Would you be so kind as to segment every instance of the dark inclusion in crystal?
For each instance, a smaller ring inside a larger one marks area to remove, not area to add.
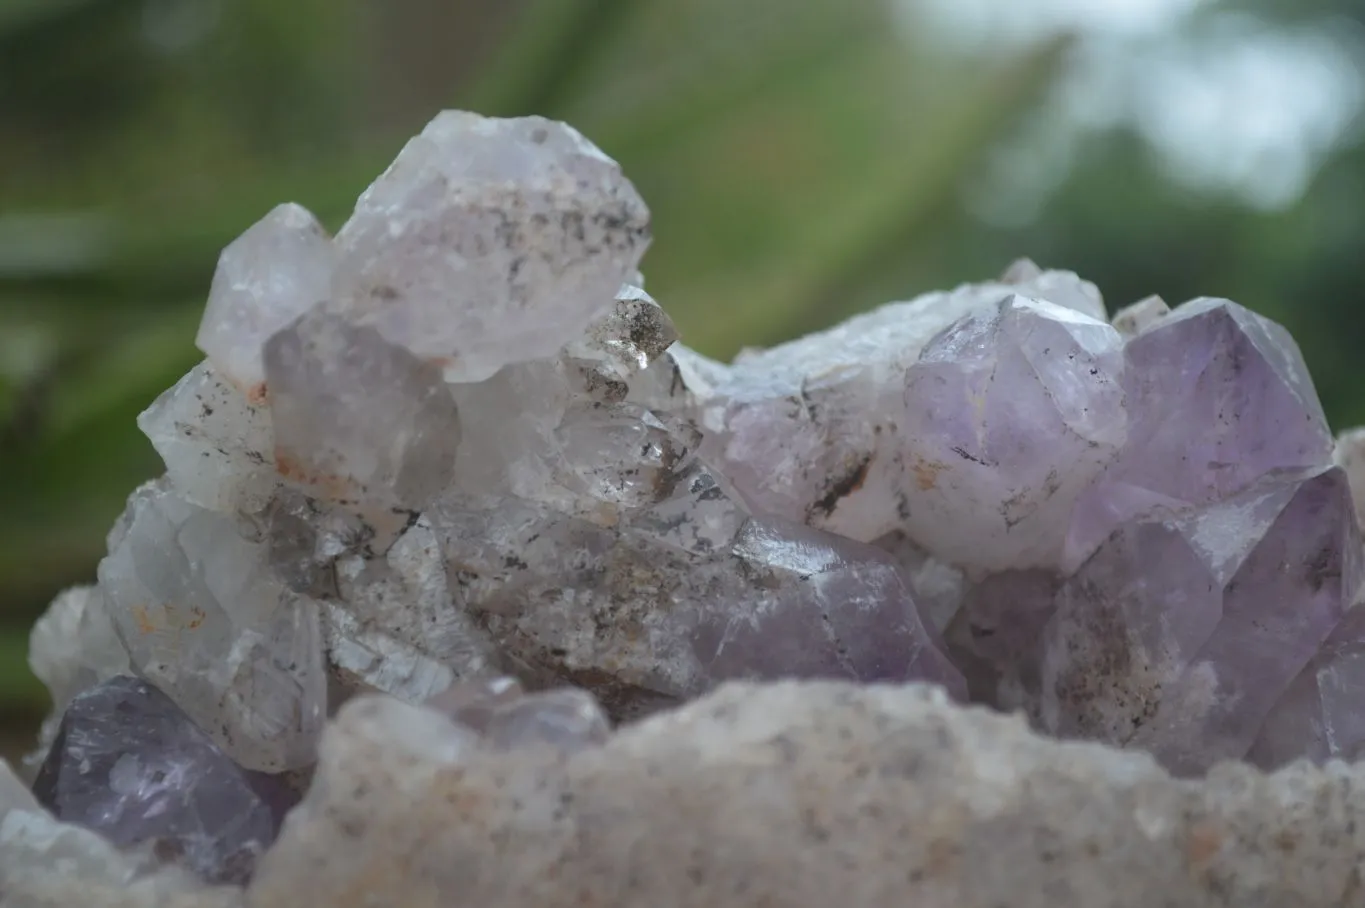
[[[58,819],[96,830],[121,848],[148,844],[158,855],[181,864],[210,883],[245,883],[251,876],[258,858],[275,838],[289,797],[288,788],[273,778],[241,769],[161,691],[140,679],[120,675],[75,697],[63,716],[56,739],[35,780],[34,794]]]

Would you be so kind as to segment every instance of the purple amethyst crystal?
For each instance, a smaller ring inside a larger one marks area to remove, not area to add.
[[[1330,462],[1333,440],[1299,348],[1284,328],[1228,300],[1200,299],[1186,303],[1126,344],[1124,387],[1129,418],[1128,441],[1104,476],[1081,496],[1071,520],[1063,566],[1073,570],[1123,521],[1158,509],[1208,504],[1240,490],[1272,469],[1324,465]]]
[[[181,864],[211,883],[242,883],[249,879],[257,859],[274,839],[289,791],[270,777],[261,778],[238,767],[167,696],[145,681],[120,675],[77,695],[65,712],[52,747],[37,776],[33,793],[58,819],[93,829],[120,847],[149,844],[158,855]]]
[[[1148,750],[1175,772],[1193,775],[1221,759],[1245,757],[1274,706],[1348,612],[1362,581],[1361,540],[1345,475],[1338,467],[1274,472],[1242,492],[1214,504],[1164,517],[1130,521],[1119,528],[1061,589],[1041,646],[1044,726],[1062,735],[1093,738]]]

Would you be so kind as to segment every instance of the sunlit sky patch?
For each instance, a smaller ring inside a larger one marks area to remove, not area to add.
[[[1203,0],[898,0],[906,16],[921,28],[930,27],[938,40],[970,53],[1023,45],[1063,31],[1076,34],[1080,42],[1062,85],[1015,144],[1000,150],[972,206],[991,221],[1027,221],[1064,175],[1078,140],[1088,131],[1129,124],[1138,129],[1160,155],[1174,180],[1191,187],[1236,193],[1251,205],[1273,209],[1293,203],[1303,192],[1324,155],[1350,135],[1365,96],[1365,75],[1358,64],[1365,41],[1349,23],[1333,20],[1281,28],[1245,15],[1222,13],[1204,17],[1197,28],[1187,28]]]

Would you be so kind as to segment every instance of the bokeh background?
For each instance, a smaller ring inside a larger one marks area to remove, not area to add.
[[[717,357],[805,332],[890,299],[996,275],[1017,255],[1073,269],[1100,284],[1112,309],[1154,292],[1173,303],[1200,295],[1228,296],[1285,322],[1302,344],[1336,429],[1365,422],[1365,372],[1355,358],[1365,342],[1364,0],[0,0],[0,752],[22,749],[46,702],[25,664],[28,625],[58,588],[89,579],[127,492],[160,466],[133,423],[138,412],[198,359],[191,341],[219,249],[276,203],[294,199],[336,228],[359,192],[442,106],[505,115],[537,113],[571,121],[622,163],[654,209],[656,242],[644,265],[649,289],[670,310],[690,344]]]

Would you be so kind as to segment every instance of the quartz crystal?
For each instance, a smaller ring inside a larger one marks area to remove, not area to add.
[[[488,746],[503,749],[531,746],[548,746],[567,751],[604,743],[612,728],[605,713],[592,695],[581,689],[565,688],[526,694],[515,678],[501,677],[461,683],[428,700],[426,705],[481,735]]]
[[[1203,771],[1218,759],[1245,756],[1272,707],[1347,613],[1362,581],[1362,546],[1344,473],[1332,467],[1303,471],[1277,471],[1238,495],[1164,519],[1139,520],[1123,525],[1062,588],[1042,644],[1043,714],[1050,730],[1142,747],[1180,773]]]
[[[301,206],[290,203],[278,206],[226,248],[220,257],[197,338],[198,346],[220,370],[241,388],[249,402],[259,402],[266,395],[265,374],[261,355],[264,342],[310,308],[329,297],[335,254],[329,237],[313,215]]]
[[[649,211],[615,163],[570,126],[536,117],[501,120],[452,111],[441,114],[405,146],[390,168],[361,196],[354,213],[336,236],[339,259],[334,296],[360,323],[374,326],[387,340],[443,367],[449,381],[486,379],[504,364],[553,355],[610,304],[613,292],[632,275],[649,242]]]
[[[136,672],[159,686],[239,762],[255,770],[278,771],[308,765],[324,714],[326,685],[317,604],[285,587],[269,568],[268,547],[245,538],[235,520],[186,502],[164,478],[141,488],[129,499],[125,531],[99,566],[100,584],[112,622]]]
[[[1095,480],[1126,440],[1121,339],[1110,325],[1051,304],[1012,295],[992,310],[970,314],[933,339],[906,373],[899,508],[903,528],[937,557],[982,571],[1053,566],[1060,560],[1067,518],[1078,495]]]
[[[165,462],[165,475],[136,490],[110,533],[97,584],[63,593],[33,631],[31,665],[54,695],[42,742],[48,803],[119,842],[154,839],[209,879],[241,878],[295,790],[319,779],[295,813],[297,828],[362,828],[367,816],[326,814],[361,762],[389,761],[382,788],[353,797],[399,803],[474,754],[590,759],[611,726],[703,696],[726,681],[784,678],[936,683],[952,698],[1019,712],[1044,732],[1143,750],[1183,775],[1231,757],[1270,764],[1365,754],[1365,585],[1360,520],[1365,494],[1365,429],[1332,438],[1298,348],[1284,329],[1228,300],[1140,301],[1110,317],[1094,283],[1020,259],[997,280],[889,304],[821,332],[720,363],[686,347],[637,269],[649,241],[649,212],[615,163],[570,127],[538,118],[498,119],[447,111],[407,144],[333,239],[299,206],[279,206],[223,251],[197,342],[208,358],[151,404],[138,423]],[[33,836],[76,841],[56,820],[15,810]]]
[[[120,847],[153,843],[155,854],[184,865],[209,882],[245,882],[257,858],[276,836],[276,813],[248,774],[230,760],[167,696],[145,681],[122,675],[105,682],[77,696],[66,709],[54,744],[33,786],[37,797],[60,820],[93,829]]]
[[[281,481],[274,468],[274,436],[268,407],[251,401],[207,361],[195,367],[139,416],[137,425],[150,440],[165,463],[167,473],[181,496],[205,509],[227,512],[254,512],[266,507]]]
[[[1071,520],[1064,567],[1073,570],[1121,521],[1163,508],[1203,505],[1236,492],[1272,469],[1315,466],[1328,462],[1333,441],[1308,372],[1295,342],[1282,327],[1227,300],[1200,299],[1184,304],[1126,345],[1124,389],[1129,417],[1129,441],[1101,481],[1086,489]]]
[[[374,501],[412,508],[441,491],[450,480],[461,432],[454,399],[441,379],[440,370],[418,359],[405,349],[388,342],[373,328],[355,325],[323,309],[308,313],[273,335],[265,344],[264,355],[275,435],[275,462],[280,475],[317,497],[351,504]]]
[[[728,370],[703,361],[692,369],[706,376],[698,423],[707,432],[705,455],[756,508],[863,541],[873,541],[903,528],[905,477],[930,475],[905,456],[905,377],[929,342],[964,316],[995,312],[1005,298],[1040,299],[1089,318],[1079,320],[1109,348],[1119,343],[1088,321],[1105,313],[1095,288],[1069,272],[1038,271],[1031,263],[1016,263],[1004,281],[972,285],[887,305],[828,330],[742,358]],[[1059,315],[1048,306],[1049,319]]]

